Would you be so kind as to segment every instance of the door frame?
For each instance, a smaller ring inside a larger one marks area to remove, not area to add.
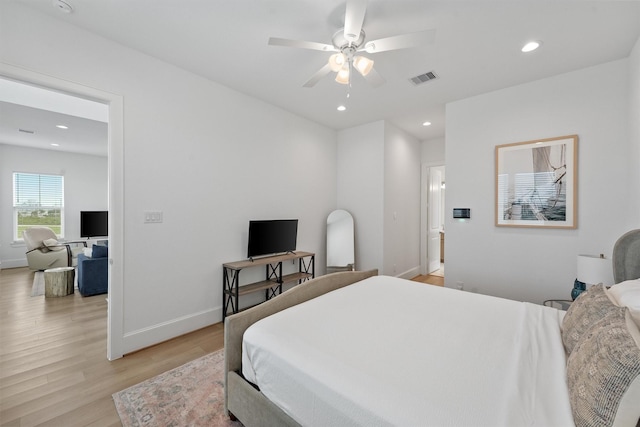
[[[107,92],[94,88],[5,63],[0,62],[0,76],[27,84],[37,86],[105,104],[109,106],[108,137],[108,173],[109,245],[108,298],[107,343],[106,353],[108,360],[114,360],[123,356],[123,337],[124,333],[123,320],[123,310],[124,304],[123,285],[124,209],[124,185],[123,181],[124,173],[124,159],[123,96]]]
[[[427,243],[428,235],[428,224],[429,200],[429,183],[430,169],[434,167],[447,167],[443,162],[426,162],[421,165],[420,205],[421,203],[420,216],[420,274],[424,275],[428,274],[428,247]]]

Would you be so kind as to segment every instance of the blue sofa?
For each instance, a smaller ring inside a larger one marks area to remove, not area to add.
[[[82,296],[88,296],[108,293],[108,246],[93,245],[92,256],[88,257],[82,253],[78,254],[77,271],[78,290]]]

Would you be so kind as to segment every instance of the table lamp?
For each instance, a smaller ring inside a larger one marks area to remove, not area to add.
[[[593,285],[601,283],[610,285],[613,284],[613,272],[611,259],[605,258],[603,253],[598,256],[588,255],[577,255],[577,277],[574,283],[574,287],[571,293],[571,297],[575,300],[586,288],[587,285]]]

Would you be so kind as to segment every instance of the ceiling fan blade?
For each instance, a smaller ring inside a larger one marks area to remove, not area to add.
[[[329,64],[327,63],[310,78],[303,86],[304,87],[311,87],[316,86],[314,85],[325,76],[331,72],[331,68]]]
[[[364,50],[370,53],[377,53],[392,50],[416,47],[432,43],[435,38],[436,30],[428,30],[424,31],[388,37],[367,42],[364,46]]]
[[[345,18],[344,35],[345,39],[352,42],[357,40],[360,36],[366,10],[366,0],[347,0]]]
[[[337,51],[335,47],[332,45],[314,42],[294,40],[281,38],[271,37],[268,42],[268,45],[277,46],[282,46],[299,48],[315,50],[326,51]]]
[[[378,87],[385,83],[387,81],[374,69],[376,68],[372,68],[369,72],[368,74],[363,76],[368,83],[372,86],[374,87]]]

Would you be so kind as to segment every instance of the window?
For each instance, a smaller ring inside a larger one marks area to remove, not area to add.
[[[14,227],[14,240],[23,240],[23,230],[35,226],[45,226],[50,228],[60,237],[64,237],[64,180],[62,175],[48,175],[25,173],[13,173],[14,187],[13,207]]]

